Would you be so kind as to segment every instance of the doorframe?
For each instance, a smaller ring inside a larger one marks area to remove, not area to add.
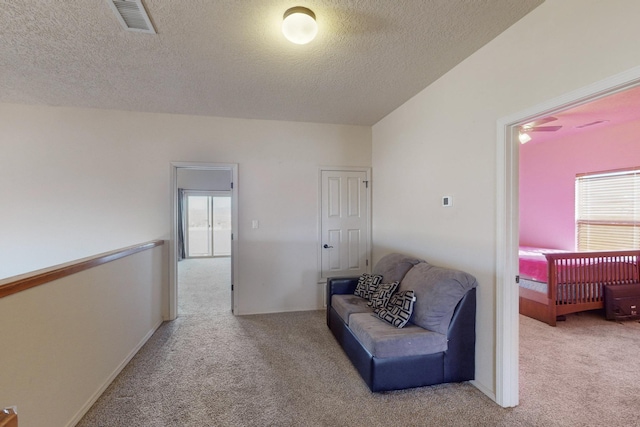
[[[503,407],[513,407],[519,405],[519,301],[518,288],[515,283],[515,277],[518,271],[519,221],[519,153],[518,126],[549,115],[640,85],[640,67],[635,67],[625,72],[615,75],[522,111],[502,118],[497,121],[497,161],[496,238],[496,378],[495,401]]]
[[[238,245],[239,241],[238,224],[238,164],[228,163],[173,162],[171,163],[171,185],[170,198],[171,214],[169,256],[169,279],[167,320],[175,320],[178,315],[177,262],[177,233],[178,187],[177,177],[179,169],[204,170],[229,170],[232,175],[232,186],[230,190],[232,231],[231,254],[232,300],[231,305],[232,313],[238,314],[238,273],[239,269],[238,262]]]
[[[371,167],[350,167],[328,166],[321,166],[318,170],[318,210],[317,225],[318,243],[317,256],[318,270],[317,277],[318,283],[326,283],[327,279],[322,277],[322,252],[321,243],[323,238],[322,233],[322,173],[326,171],[365,172],[368,185],[366,189],[367,193],[367,226],[368,236],[366,244],[368,258],[370,261],[367,267],[367,272],[371,272],[373,262],[372,257],[372,212],[371,208],[372,204],[372,192]],[[326,296],[326,292],[322,294]],[[324,304],[326,307],[326,300]]]

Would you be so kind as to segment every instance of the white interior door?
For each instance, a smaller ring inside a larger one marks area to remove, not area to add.
[[[369,195],[369,186],[368,175],[367,171],[329,170],[322,170],[321,177],[321,278],[344,276],[357,276],[369,271],[370,232]]]

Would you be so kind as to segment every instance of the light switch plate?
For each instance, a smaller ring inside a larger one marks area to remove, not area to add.
[[[453,205],[453,201],[451,196],[443,196],[442,199],[442,206],[447,207],[449,207]]]

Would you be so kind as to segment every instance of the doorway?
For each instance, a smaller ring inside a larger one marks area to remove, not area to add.
[[[175,162],[171,164],[171,204],[172,208],[169,274],[169,282],[167,320],[174,320],[178,315],[178,288],[179,284],[178,265],[181,260],[206,262],[210,260],[218,266],[228,260],[226,267],[231,278],[225,279],[227,305],[234,314],[238,313],[238,305],[236,279],[238,275],[238,260],[236,255],[238,251],[238,164]],[[209,280],[205,274],[204,280]]]
[[[516,276],[518,272],[519,218],[519,150],[518,129],[522,125],[624,90],[640,84],[640,66],[625,73],[620,74],[521,112],[498,120],[497,125],[497,169],[496,284],[496,388],[495,401],[503,407],[517,406],[519,402],[519,290],[516,283]]]

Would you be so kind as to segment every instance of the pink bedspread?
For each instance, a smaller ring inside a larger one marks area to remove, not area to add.
[[[544,282],[546,283],[548,279],[548,272],[547,261],[544,255],[546,253],[563,253],[569,251],[563,250],[531,247],[525,246],[520,246],[519,251],[519,272],[520,276],[537,281]]]

